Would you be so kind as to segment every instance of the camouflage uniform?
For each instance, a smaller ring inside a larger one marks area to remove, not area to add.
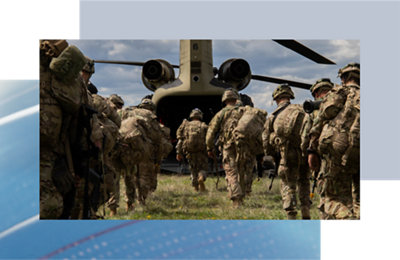
[[[206,137],[207,152],[214,152],[214,141],[217,134],[219,134],[219,141],[222,146],[222,153],[223,157],[222,161],[226,176],[228,186],[229,198],[233,201],[235,206],[241,204],[245,195],[245,185],[244,172],[239,171],[237,157],[237,148],[235,143],[235,139],[233,135],[233,131],[244,112],[244,108],[234,104],[227,104],[225,108],[224,108],[215,115],[210,122]],[[236,102],[238,98],[238,94],[231,90],[227,90],[222,97],[222,103],[232,99]]]
[[[236,140],[237,150],[238,171],[244,173],[244,187],[242,187],[243,191],[248,195],[252,193],[252,185],[254,177],[254,171],[256,166],[257,160],[261,161],[263,156],[262,134],[267,114],[267,112],[261,109],[255,108],[252,106],[247,105],[243,108],[244,112],[242,119],[238,122],[238,128],[243,128],[244,135],[235,131],[235,134],[238,140]],[[243,106],[242,100],[237,100],[236,105]],[[240,125],[242,121],[245,124]],[[252,104],[251,99],[250,102]]]
[[[104,187],[108,196],[108,200],[106,204],[110,209],[113,216],[116,212],[116,210],[119,206],[119,183],[120,175],[119,171],[116,171],[113,165],[114,149],[113,149],[119,136],[119,128],[121,125],[121,120],[117,112],[117,109],[113,103],[108,99],[106,99],[97,94],[93,94],[93,102],[95,110],[97,110],[97,115],[104,137],[102,150],[104,170]]]
[[[354,143],[354,147],[349,140],[352,134],[359,135],[359,99],[357,104],[352,103],[353,98],[359,96],[359,92],[360,86],[356,84],[345,84],[341,86],[335,86],[324,98],[317,116],[310,131],[311,141],[307,152],[322,154],[326,161],[328,169],[324,177],[325,185],[325,204],[324,208],[328,219],[351,219],[359,217],[359,208],[352,206],[357,203],[357,196],[355,200],[356,203],[353,202],[352,183],[356,175],[358,178],[358,204],[359,202],[359,178],[360,166],[359,153],[354,155],[348,153],[350,148],[354,148],[359,149],[359,143]],[[357,73],[359,79],[359,64],[350,64],[339,71],[339,77],[342,70],[346,69],[352,73]],[[347,160],[347,154],[351,160]],[[353,186],[357,187],[357,183]]]
[[[281,180],[281,192],[283,203],[283,209],[286,211],[288,219],[296,219],[297,211],[296,185],[298,191],[301,204],[301,210],[303,219],[309,219],[310,215],[309,211],[310,207],[309,193],[310,189],[309,178],[305,159],[302,155],[300,147],[301,138],[300,133],[305,115],[303,111],[299,105],[290,104],[290,100],[284,102],[280,102],[277,108],[267,119],[263,136],[263,141],[265,154],[279,159],[278,175]],[[274,91],[273,96],[274,100],[284,97],[294,99],[294,94],[288,85],[280,85]]]
[[[137,173],[138,164],[142,159],[144,153],[148,154],[143,136],[144,129],[139,126],[137,122],[137,118],[132,114],[129,118],[127,113],[127,117],[123,120],[119,131],[120,135],[117,146],[115,159],[114,161],[118,170],[124,178],[127,209],[129,211],[134,209],[134,204],[137,197],[136,195],[137,179]]]
[[[153,111],[155,111],[155,107],[151,100],[147,99],[143,99],[137,109],[129,110],[129,116],[136,117],[146,122],[142,132],[146,145],[146,149],[143,153],[143,158],[139,161],[137,171],[137,179],[138,199],[141,204],[145,204],[145,201],[149,193],[155,189],[157,184],[157,167],[161,162],[163,155],[163,150],[161,145],[163,137],[163,131]]]
[[[207,175],[208,161],[206,145],[205,140],[208,127],[202,120],[203,114],[199,109],[193,109],[189,117],[191,121],[184,120],[178,129],[176,134],[178,141],[176,147],[177,155],[181,158],[184,154],[188,160],[191,172],[191,176],[192,184],[196,191],[205,191],[204,183],[206,179]],[[196,144],[192,144],[193,147],[188,147],[188,142],[193,139],[193,133],[190,132],[191,129],[195,129],[196,133]]]
[[[85,87],[79,72],[85,63],[85,59],[82,53],[74,46],[67,47],[68,44],[63,40],[53,40],[49,41],[41,41],[40,52],[40,140],[41,153],[40,154],[40,217],[48,219],[63,218],[67,218],[71,207],[71,199],[74,195],[74,178],[79,178],[75,173],[73,160],[71,152],[75,147],[80,145],[77,137],[81,135],[75,132],[74,124],[78,118],[78,114],[82,103],[87,103],[87,95]]]
[[[326,217],[324,210],[324,199],[325,195],[324,188],[325,186],[323,177],[326,173],[327,169],[326,168],[326,160],[322,155],[321,162],[321,166],[318,173],[313,173],[313,178],[315,178],[316,186],[317,194],[318,192],[320,198],[320,202],[318,206],[320,213],[321,219],[325,219]],[[314,109],[306,118],[304,127],[302,131],[301,149],[304,156],[307,154],[307,149],[309,145],[310,140],[309,135],[312,125],[318,113],[318,109]],[[328,79],[321,79],[311,86],[310,90],[315,99],[316,102],[322,102],[322,97],[318,98],[316,96],[317,91],[324,90],[328,91],[333,88],[333,83]]]

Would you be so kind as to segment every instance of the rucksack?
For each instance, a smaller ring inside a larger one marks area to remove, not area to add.
[[[358,86],[356,87],[348,87],[346,90],[346,98],[343,107],[337,115],[327,124],[324,127],[319,140],[320,142],[319,148],[322,153],[333,152],[342,157],[342,165],[345,167],[350,160],[355,165],[359,165],[360,157],[360,91]]]
[[[135,109],[130,112],[132,116],[136,118],[138,123],[143,129],[143,136],[145,137],[146,141],[156,146],[160,144],[162,133],[161,134],[162,131],[159,123],[157,120],[156,116],[150,111],[146,109],[138,108],[136,109]]]
[[[121,137],[119,141],[120,145],[118,146],[119,150],[120,159],[125,166],[131,166],[138,163],[144,156],[151,156],[151,149],[149,149],[149,145],[145,144],[145,139],[143,135],[144,130],[138,121],[137,117],[130,117],[122,121],[119,131]]]
[[[184,142],[183,146],[185,151],[191,153],[195,152],[206,151],[206,145],[205,141],[206,135],[206,129],[203,122],[194,120],[192,121],[188,121],[185,123],[184,134]]]
[[[301,131],[303,127],[303,122],[305,117],[305,113],[301,105],[297,104],[290,104],[277,115],[273,123],[273,128],[276,136],[280,138],[282,144],[288,140],[292,145],[300,147],[301,141]]]
[[[244,106],[244,112],[238,121],[236,126],[233,131],[233,133],[237,147],[241,147],[245,146],[249,148],[251,153],[257,155],[263,153],[262,134],[264,129],[264,125],[266,120],[267,112],[261,109],[250,107],[252,106]]]

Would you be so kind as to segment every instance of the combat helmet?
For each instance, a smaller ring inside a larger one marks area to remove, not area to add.
[[[146,109],[151,111],[154,112],[155,112],[155,108],[156,108],[154,103],[153,103],[151,99],[145,98],[144,98],[138,106],[140,108]]]
[[[311,86],[310,90],[313,96],[315,96],[316,91],[322,88],[327,88],[331,89],[333,88],[333,84],[330,80],[329,78],[323,78],[318,80]]]
[[[119,108],[122,108],[124,104],[124,102],[122,98],[116,94],[112,94],[111,96],[110,94],[109,100]]]
[[[272,95],[273,99],[274,100],[275,100],[281,95],[286,94],[291,99],[295,99],[294,94],[289,85],[287,84],[281,84],[283,85],[278,85],[278,86],[274,91]]]
[[[196,108],[192,110],[189,117],[192,121],[194,117],[195,118],[199,118],[197,119],[201,120],[203,119],[203,115],[202,111],[198,108]]]
[[[340,69],[339,69],[338,73],[338,77],[342,78],[343,77],[346,75],[347,77],[351,76],[359,79],[360,77],[360,64],[358,63],[349,63],[344,67]]]
[[[225,90],[222,96],[222,102],[223,104],[226,100],[233,99],[238,100],[239,98],[239,96],[236,90],[232,89],[229,89]]]
[[[82,71],[84,71],[90,74],[94,74],[95,73],[94,60],[91,59],[87,57],[86,56],[87,62],[82,69]]]

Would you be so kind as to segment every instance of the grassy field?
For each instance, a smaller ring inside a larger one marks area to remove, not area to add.
[[[243,206],[237,209],[233,208],[226,189],[226,183],[224,178],[219,177],[218,191],[215,186],[216,177],[209,177],[205,182],[207,191],[202,193],[195,191],[191,185],[191,181],[189,175],[166,175],[162,174],[158,176],[158,185],[157,190],[148,197],[145,206],[141,206],[136,203],[134,211],[126,212],[125,187],[124,183],[121,178],[121,191],[120,202],[117,214],[113,217],[109,217],[109,209],[106,209],[106,219],[208,219],[286,219],[286,215],[282,207],[281,196],[279,190],[279,180],[275,178],[271,191],[268,191],[270,180],[264,176],[260,181],[254,180],[253,185],[253,191],[250,196],[246,196]],[[319,219],[317,206],[319,199],[316,195],[313,201],[311,212],[312,219]],[[297,218],[301,219],[300,209]],[[104,211],[101,206],[99,213]]]

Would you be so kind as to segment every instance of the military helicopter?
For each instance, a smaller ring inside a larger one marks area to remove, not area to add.
[[[146,62],[126,61],[94,60],[95,63],[101,63],[142,66],[142,81],[146,88],[154,93],[151,97],[156,107],[156,113],[160,121],[171,129],[171,137],[174,142],[176,135],[176,131],[184,118],[187,118],[191,110],[195,108],[200,108],[203,112],[203,119],[207,124],[217,112],[222,108],[221,97],[224,91],[229,88],[233,88],[240,91],[247,87],[251,80],[256,80],[270,82],[279,84],[286,83],[294,87],[305,89],[309,89],[311,84],[279,78],[251,74],[250,66],[246,60],[238,58],[227,59],[219,68],[213,67],[212,50],[212,40],[180,40],[180,65],[173,65],[166,61],[161,59],[154,59]],[[320,64],[335,64],[335,63],[294,40],[274,40],[275,42],[300,54],[307,58]],[[251,105],[252,101],[250,97],[244,94],[241,94],[242,103]],[[175,76],[174,68],[179,68],[179,77]],[[171,159],[175,158],[175,152],[170,154]]]

